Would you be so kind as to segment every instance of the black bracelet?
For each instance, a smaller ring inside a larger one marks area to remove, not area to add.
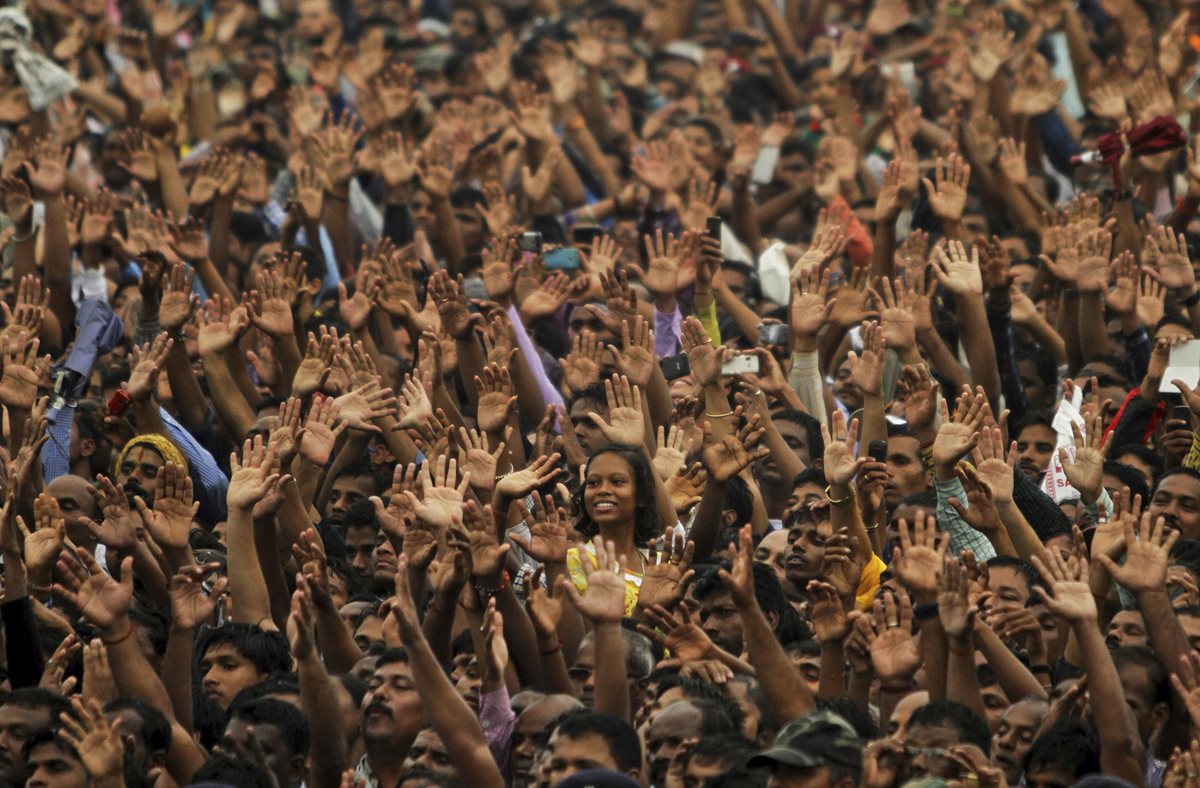
[[[1200,303],[1200,286],[1190,295],[1181,299],[1181,303],[1185,306],[1189,307],[1194,306],[1198,303]]]
[[[1050,674],[1052,671],[1050,664],[1039,664],[1037,665],[1031,665],[1029,669],[1032,673],[1043,673]]]
[[[914,621],[919,622],[938,617],[939,610],[938,603],[934,602],[917,604],[913,608],[913,615]]]

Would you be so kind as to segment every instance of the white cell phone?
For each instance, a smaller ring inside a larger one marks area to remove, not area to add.
[[[739,354],[733,356],[722,365],[722,375],[728,376],[738,374],[758,374],[760,371],[760,362],[758,356],[753,354]]]

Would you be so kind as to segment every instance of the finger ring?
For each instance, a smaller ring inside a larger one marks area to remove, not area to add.
[[[900,624],[898,623],[889,623],[886,625],[886,629],[890,630],[892,629],[899,628]]]

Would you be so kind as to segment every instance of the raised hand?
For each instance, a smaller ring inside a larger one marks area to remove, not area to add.
[[[846,612],[838,591],[833,585],[817,580],[811,580],[807,588],[810,599],[808,615],[815,639],[822,644],[842,642],[848,634],[849,628]]]
[[[1073,624],[1096,622],[1098,615],[1097,606],[1087,581],[1088,563],[1086,559],[1065,561],[1058,551],[1045,550],[1043,556],[1033,555],[1029,558],[1046,583],[1046,587],[1036,586],[1034,591],[1050,611]]]
[[[127,386],[128,393],[135,402],[148,402],[155,393],[159,373],[165,366],[166,358],[174,342],[165,331],[156,337],[153,343],[134,348],[131,354],[131,365],[132,369]]]
[[[871,625],[867,630],[871,659],[876,674],[884,686],[897,686],[908,682],[920,666],[920,657],[912,632],[913,610],[909,595],[901,591],[895,594],[885,592],[881,599],[875,599],[872,619],[866,619]]]
[[[936,185],[927,178],[921,178],[930,206],[936,215],[945,222],[956,223],[961,220],[965,206],[971,166],[965,163],[962,157],[956,154],[949,157],[948,161],[939,157],[935,166]]]
[[[888,346],[879,325],[875,320],[862,323],[863,349],[861,355],[850,351],[847,359],[851,380],[863,391],[864,395],[878,397],[882,396],[884,354]]]
[[[250,326],[250,317],[247,309],[234,309],[233,302],[228,298],[219,295],[209,301],[199,315],[200,328],[197,340],[198,350],[201,356],[218,354],[231,348]]]
[[[92,784],[101,786],[119,783],[123,783],[125,748],[121,735],[122,720],[118,719],[108,720],[99,702],[93,698],[84,703],[80,698],[74,696],[71,700],[73,715],[66,712],[59,713],[57,736],[77,754]]]
[[[456,340],[471,337],[475,326],[483,318],[471,314],[460,282],[451,279],[446,272],[439,270],[430,277],[426,298],[432,298],[436,306],[443,328]]]
[[[916,347],[916,324],[910,297],[910,293],[899,279],[889,283],[889,278],[883,277],[881,290],[874,297],[883,304],[880,314],[880,323],[882,330],[883,348],[892,348],[898,351]]]
[[[665,482],[684,466],[686,459],[691,453],[693,441],[685,432],[673,424],[668,431],[663,427],[658,427],[658,440],[652,464],[661,479]]]
[[[743,411],[739,405],[731,416],[739,425],[737,430],[723,435],[719,441],[714,441],[704,448],[701,457],[705,469],[719,482],[726,482],[754,462],[769,456],[769,448],[757,445],[765,433],[765,428],[760,426],[761,418],[758,414],[753,414],[743,419]],[[706,430],[711,428],[706,425]]]
[[[1003,437],[1003,431],[998,427],[982,427],[979,443],[972,453],[976,476],[979,482],[986,486],[996,504],[1012,502],[1013,493],[1013,474],[1017,458],[1016,445],[1013,441],[1006,454]]]
[[[463,501],[470,482],[470,475],[465,472],[459,482],[456,460],[441,456],[432,473],[430,469],[430,462],[423,463],[419,476],[422,492],[420,500],[413,492],[407,490],[403,493],[407,503],[421,520],[430,526],[443,531],[449,529],[453,521],[461,519],[463,511]]]
[[[694,268],[684,270],[684,264],[687,259],[694,256],[698,245],[698,235],[691,231],[686,231],[678,238],[668,235],[665,240],[660,229],[652,239],[649,235],[644,237],[648,264],[645,269],[635,266],[628,266],[629,273],[637,277],[651,294],[657,298],[673,298],[677,291],[690,285],[694,277]]]
[[[136,532],[139,519],[131,511],[123,486],[113,484],[111,480],[103,476],[97,476],[98,488],[88,488],[102,514],[102,519],[99,524],[87,517],[79,517],[80,522],[92,532],[100,542],[110,548],[118,550],[127,550],[133,547],[137,541]]]
[[[348,426],[347,421],[339,421],[339,413],[333,397],[315,397],[301,432],[299,448],[299,455],[302,460],[321,467],[327,463],[337,438]]]
[[[203,584],[222,567],[217,561],[202,565],[186,565],[181,567],[171,579],[170,596],[171,600],[172,626],[180,630],[191,631],[202,625],[211,623],[218,603],[224,595],[228,586],[228,578],[222,575],[212,579],[211,589],[206,591]]]
[[[1167,226],[1158,226],[1146,239],[1146,245],[1157,252],[1152,261],[1145,269],[1146,273],[1168,290],[1178,291],[1186,295],[1194,291],[1196,287],[1195,274],[1187,252],[1187,245],[1183,234],[1176,234]]]
[[[937,600],[939,617],[945,632],[952,641],[960,643],[970,637],[973,631],[978,609],[968,601],[968,583],[965,571],[958,559],[952,556],[945,556],[943,570],[937,578],[938,592]]]
[[[501,544],[497,537],[498,530],[492,507],[488,505],[481,508],[474,500],[468,500],[461,509],[462,521],[465,528],[471,557],[471,570],[474,577],[483,581],[482,584],[489,585],[501,574],[510,547],[507,543]]]
[[[1148,510],[1142,515],[1136,534],[1131,518],[1121,518],[1125,541],[1125,559],[1122,564],[1102,553],[1094,558],[1102,564],[1113,580],[1133,593],[1166,590],[1168,558],[1172,548],[1180,536],[1180,531],[1167,528],[1165,518],[1161,517],[1153,518]]]
[[[592,567],[592,561],[584,551],[581,563],[587,586],[586,591],[581,593],[567,576],[559,577],[559,584],[578,611],[594,625],[605,624],[618,624],[624,615],[625,599],[625,583],[614,545],[611,541],[605,542],[599,535],[593,539],[596,567]]]
[[[695,317],[688,317],[681,323],[681,338],[692,373],[698,385],[703,386],[720,383],[721,370],[728,353],[726,347],[715,348],[702,324]]]
[[[370,422],[395,413],[395,399],[391,388],[382,388],[378,378],[367,383],[352,389],[334,400],[334,406],[338,411],[340,416],[350,428],[370,432],[379,432],[380,428]]]
[[[594,333],[586,328],[575,335],[570,352],[566,358],[559,360],[564,374],[564,380],[570,392],[577,392],[600,380],[600,371],[602,364],[603,345],[596,340]]]
[[[935,247],[933,257],[934,269],[939,282],[950,291],[960,295],[977,295],[983,292],[982,274],[980,269],[978,248],[973,247],[969,256],[961,241],[950,241],[944,246],[940,245]]]
[[[673,609],[680,603],[695,574],[691,568],[695,547],[694,542],[675,535],[673,530],[670,535],[651,541],[644,576],[639,590],[638,607],[643,608],[660,605],[667,609]],[[665,547],[661,554],[657,551],[660,543]]]
[[[631,384],[628,377],[615,375],[604,383],[609,413],[607,422],[596,413],[589,413],[588,417],[610,442],[627,447],[637,447],[643,444],[645,423],[640,388]]]
[[[508,537],[533,559],[543,564],[565,565],[568,550],[576,544],[572,537],[573,529],[570,525],[565,511],[557,507],[554,498],[549,495],[542,496],[535,492],[531,495],[533,502],[533,508],[526,518],[529,534],[528,538],[515,532]]]
[[[164,331],[170,332],[179,330],[190,321],[194,312],[200,303],[199,295],[193,294],[194,269],[182,262],[174,264],[163,277],[163,294],[160,302],[159,313],[160,324]]]
[[[799,351],[811,352],[817,348],[817,334],[827,321],[836,299],[829,299],[830,270],[823,270],[818,266],[810,266],[793,279],[789,315],[795,349]]]
[[[1107,403],[1087,419],[1087,437],[1086,441],[1076,422],[1071,423],[1075,446],[1073,460],[1065,447],[1058,450],[1060,460],[1067,479],[1080,493],[1084,504],[1094,503],[1100,496],[1103,491],[1103,468],[1109,447],[1109,435],[1104,434],[1104,415],[1107,410]]]
[[[973,396],[968,387],[964,386],[964,393],[959,396],[953,418],[949,415],[947,406],[944,400],[939,401],[942,419],[942,424],[937,433],[933,446],[933,460],[939,471],[941,478],[948,478],[953,466],[967,453],[977,445],[980,435],[979,430],[983,425],[987,415],[987,399],[980,387]]]
[[[691,663],[711,657],[716,647],[708,634],[694,621],[691,613],[687,606],[647,605],[642,614],[648,624],[637,624],[637,631],[670,651],[674,658],[685,664]]]
[[[935,518],[919,511],[915,515],[911,531],[907,520],[901,519],[898,524],[899,546],[893,550],[893,568],[899,580],[919,601],[932,598],[938,592],[937,575],[941,570],[949,540],[941,538],[937,531]]]
[[[193,482],[185,467],[169,461],[158,469],[156,475],[152,510],[140,497],[134,500],[143,523],[148,529],[155,543],[165,550],[182,550],[188,546],[188,536],[199,508],[199,502],[193,502]]]
[[[103,571],[90,551],[84,548],[76,548],[74,553],[62,550],[56,568],[59,581],[54,584],[54,593],[79,610],[81,615],[103,632],[108,632],[128,614],[133,601],[133,556],[124,557],[120,567],[120,580],[115,580]]]
[[[37,399],[38,386],[44,373],[49,368],[49,358],[38,359],[39,340],[35,339],[28,343],[26,334],[22,332],[12,339],[7,335],[0,335],[0,356],[3,360],[3,373],[0,377],[0,400],[6,407],[27,410],[32,408]]]
[[[543,566],[539,566],[534,572],[526,594],[525,608],[539,638],[548,638],[555,635],[562,613],[564,594],[560,585],[554,585],[548,590],[542,588]]]
[[[498,499],[512,501],[520,499],[555,479],[564,470],[558,466],[561,456],[557,452],[546,456],[537,457],[527,464],[525,468],[510,472],[497,481],[494,494]]]
[[[20,515],[15,515],[15,525],[24,537],[24,561],[29,574],[34,580],[48,579],[64,543],[65,533],[65,520],[61,515],[57,500],[44,493],[40,493],[34,501],[34,527],[31,532]],[[9,523],[4,523],[5,529],[9,528]]]
[[[478,392],[476,419],[480,430],[497,435],[503,434],[505,428],[509,423],[518,398],[513,393],[512,384],[508,367],[497,364],[490,364],[484,368],[482,377],[475,376],[475,385]]]
[[[556,273],[545,278],[520,303],[519,313],[523,321],[528,324],[551,318],[562,308],[571,292],[571,279],[564,274]]]
[[[231,510],[236,509],[249,513],[257,502],[262,500],[279,479],[280,474],[271,472],[276,460],[274,449],[264,444],[262,436],[257,434],[253,441],[247,439],[244,443],[240,462],[235,451],[231,454],[230,466],[233,471],[227,492],[227,504]]]
[[[869,459],[865,457],[855,458],[855,447],[857,442],[859,423],[857,419],[852,420],[847,428],[844,414],[838,409],[833,416],[832,430],[821,423],[821,434],[825,445],[824,458],[824,469],[827,480],[831,486],[849,486]]]
[[[621,350],[609,346],[617,370],[624,376],[628,377],[632,384],[643,389],[649,385],[657,360],[654,350],[654,336],[649,324],[639,315],[631,325],[629,321],[622,321]]]

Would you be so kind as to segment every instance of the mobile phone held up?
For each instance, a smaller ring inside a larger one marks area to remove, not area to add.
[[[722,366],[722,375],[727,376],[739,374],[759,374],[760,370],[760,361],[757,355],[749,354],[738,354],[729,358]]]

